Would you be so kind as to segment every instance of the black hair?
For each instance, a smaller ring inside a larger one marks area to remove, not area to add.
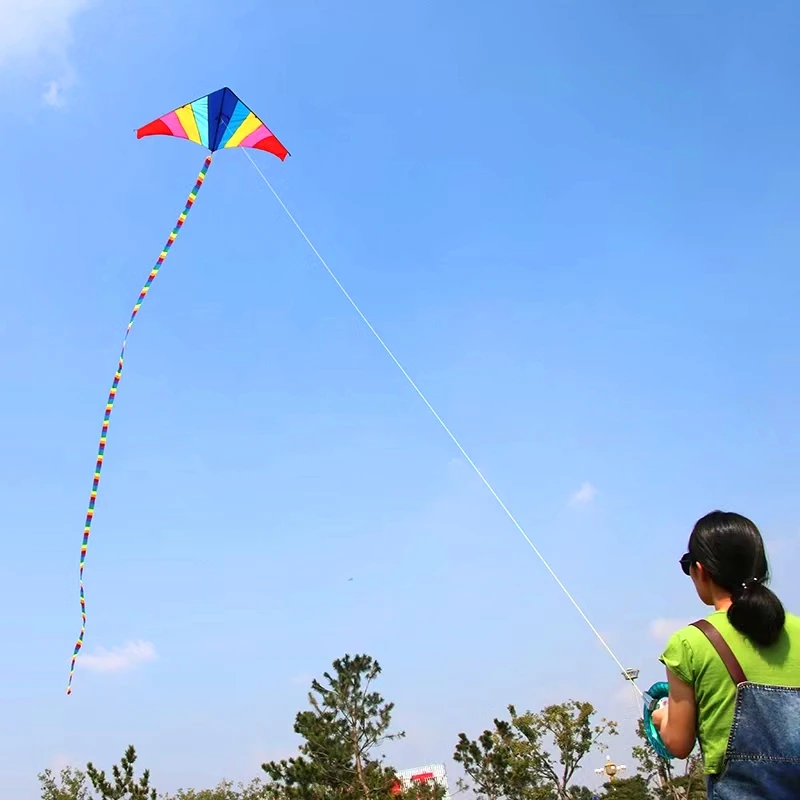
[[[732,603],[727,613],[728,619],[735,628],[759,646],[765,647],[775,643],[784,627],[785,611],[780,599],[768,588],[769,570],[762,536],[754,523],[743,515],[716,510],[697,520],[690,537],[688,549],[693,561],[701,563],[714,583],[731,593]]]

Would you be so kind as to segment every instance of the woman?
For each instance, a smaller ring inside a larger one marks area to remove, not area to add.
[[[800,798],[800,617],[786,613],[778,597],[767,587],[769,575],[763,540],[755,524],[739,514],[715,511],[697,521],[689,540],[688,552],[679,560],[684,573],[691,577],[700,600],[716,609],[709,617],[674,633],[660,659],[666,666],[669,685],[669,703],[653,713],[653,720],[667,749],[678,758],[687,758],[698,738],[708,779],[708,797],[714,800],[735,800]]]

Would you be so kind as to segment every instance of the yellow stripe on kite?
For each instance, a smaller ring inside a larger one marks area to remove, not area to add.
[[[201,144],[202,142],[191,104],[176,109],[176,114],[190,141]]]
[[[244,139],[263,124],[251,111],[225,145],[225,149],[239,146]]]

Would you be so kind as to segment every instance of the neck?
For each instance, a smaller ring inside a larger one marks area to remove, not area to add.
[[[726,594],[727,595],[713,598],[713,604],[716,611],[727,611],[731,607],[732,603],[732,599],[730,595]]]

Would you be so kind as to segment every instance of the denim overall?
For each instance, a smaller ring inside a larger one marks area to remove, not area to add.
[[[709,800],[800,800],[800,689],[749,683],[738,661],[716,628],[706,621],[702,620],[692,624],[705,634],[720,655],[737,687],[734,717],[722,771],[707,778],[707,792]]]

